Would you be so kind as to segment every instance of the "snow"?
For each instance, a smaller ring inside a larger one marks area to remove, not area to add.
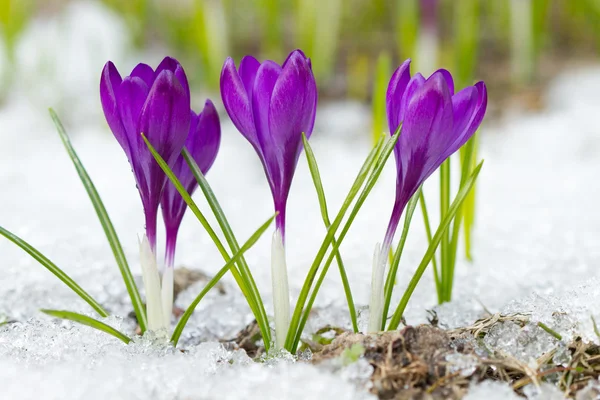
[[[484,311],[531,314],[532,323],[522,328],[507,322],[493,329],[485,345],[529,362],[559,342],[534,324],[541,321],[568,339],[576,334],[597,342],[590,316],[600,321],[597,271],[600,258],[600,215],[597,211],[600,138],[595,118],[600,105],[600,69],[594,68],[560,75],[547,90],[547,109],[533,115],[509,109],[501,121],[488,121],[482,129],[481,157],[486,160],[478,186],[478,210],[473,263],[458,260],[453,302],[437,308],[431,272],[426,272],[409,305],[405,316],[410,324],[426,322],[427,310],[434,309],[443,326],[456,327],[474,322]],[[102,64],[112,58],[123,71],[137,60],[120,36],[97,35],[105,40],[94,52],[84,51],[87,35],[95,28],[117,33],[125,25],[112,14],[94,3],[80,3],[57,20],[73,14],[86,23],[66,24],[73,33],[67,36],[54,32],[62,26],[55,21],[35,21],[19,44],[24,67],[0,112],[0,225],[19,235],[44,253],[116,316],[104,321],[130,334],[134,328],[125,318],[131,309],[118,269],[85,191],[45,111],[47,106],[58,106],[75,147],[101,195],[117,231],[134,274],[142,284],[136,244],[144,226],[141,205],[125,156],[103,121],[96,90]],[[10,399],[46,398],[50,399],[91,398],[168,398],[279,399],[328,398],[368,399],[365,360],[343,367],[327,365],[318,367],[298,362],[253,363],[246,355],[217,342],[232,338],[253,319],[231,276],[225,278],[225,294],[212,290],[197,308],[179,342],[186,352],[152,343],[149,337],[127,346],[110,336],[68,322],[53,320],[37,311],[42,307],[91,313],[90,308],[45,269],[7,240],[0,239],[0,315],[19,322],[0,326],[0,383]],[[223,146],[208,178],[240,242],[244,241],[274,212],[264,173],[251,147],[235,130],[222,110]],[[370,147],[369,108],[355,103],[336,103],[321,107],[311,144],[318,160],[332,217],[340,205]],[[382,239],[393,202],[395,169],[391,161],[347,236],[341,250],[359,310],[369,301],[372,249]],[[325,232],[305,158],[301,157],[288,204],[287,255],[292,306]],[[180,231],[176,264],[214,274],[225,263],[195,218],[189,212]],[[315,317],[307,324],[307,334],[327,324],[350,327],[337,267],[333,265],[316,301]],[[399,271],[394,301],[398,301],[427,245],[418,210]],[[246,255],[268,311],[272,315],[270,272],[270,235],[265,235]],[[485,382],[473,385],[468,399],[513,398],[507,385]],[[186,307],[205,285],[199,281],[180,295],[176,305]],[[426,187],[429,208],[434,214],[437,182],[435,175]],[[38,53],[60,63],[40,72],[38,60],[26,61]],[[65,84],[60,68],[81,66],[72,85]],[[49,40],[69,43],[46,53],[38,51]],[[200,192],[193,197],[216,227]],[[469,359],[455,359],[456,369],[468,373]],[[551,398],[551,388],[542,395],[529,392],[530,398]],[[138,59],[156,64],[157,58],[141,54]],[[363,311],[360,319],[365,325],[369,314]],[[598,386],[590,386],[590,397]]]

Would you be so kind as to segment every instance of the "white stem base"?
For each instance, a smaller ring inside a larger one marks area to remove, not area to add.
[[[390,250],[386,248],[380,248],[380,244],[377,243],[374,250],[372,271],[371,292],[369,307],[369,316],[368,333],[373,333],[381,331],[381,329],[383,318],[384,292],[384,276],[387,263],[387,252]]]
[[[155,256],[151,248],[147,238],[144,234],[143,238],[140,242],[140,259],[146,296],[146,309],[148,326],[146,327],[151,331],[157,331],[165,328],[168,329],[169,324],[165,325],[165,319],[163,315],[163,310],[160,279]]]
[[[173,292],[174,288],[174,270],[172,266],[166,266],[163,273],[161,290],[162,306],[162,310],[164,321],[164,326],[168,329],[171,323],[171,317],[173,308],[174,294]]]
[[[271,262],[272,284],[275,321],[276,335],[276,346],[279,350],[284,347],[289,327],[290,319],[290,312],[289,289],[286,262],[285,250],[282,237],[280,231],[276,229],[272,239]]]

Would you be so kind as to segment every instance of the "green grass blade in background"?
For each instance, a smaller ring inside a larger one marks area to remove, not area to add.
[[[203,298],[220,280],[247,250],[251,248],[267,229],[275,218],[275,215],[268,220],[256,231],[253,234],[225,265],[207,284],[201,292],[188,307],[182,316],[175,329],[171,339],[174,346],[176,346],[186,324],[197,306]]]
[[[416,45],[419,29],[419,0],[402,0],[396,2],[396,13],[397,19],[394,25],[396,28],[396,35],[400,58],[403,60],[413,57],[415,55]]]
[[[476,213],[476,202],[477,184],[476,182],[472,190],[468,195],[463,205],[463,219],[465,246],[465,255],[468,261],[472,261],[472,231],[474,226]],[[479,142],[479,133],[476,132],[466,145],[461,148],[459,153],[461,160],[461,174],[470,174],[476,165]]]
[[[192,0],[194,6],[192,17],[193,22],[191,26],[192,28],[190,35],[202,59],[204,69],[206,72],[204,76],[209,77],[205,83],[212,88],[219,88],[219,78],[223,62],[229,54],[229,39],[228,39],[230,28],[227,22],[224,4],[220,1]]]
[[[479,30],[480,10],[480,0],[456,0],[453,2],[455,21],[453,25],[454,31],[454,50],[456,71],[454,76],[456,81],[457,87],[461,88],[471,84],[474,76],[475,68],[477,64],[478,49],[480,34]]]
[[[142,332],[145,332],[147,324],[144,306],[136,284],[128,264],[117,234],[100,197],[90,177],[85,169],[73,147],[67,134],[60,120],[54,110],[50,109],[49,111],[63,143],[72,161],[93,205],[113,253],[129,295],[139,324]]]
[[[373,137],[373,142],[376,143],[382,133],[387,130],[386,125],[386,97],[387,85],[391,76],[391,57],[387,52],[383,52],[378,56],[373,86],[372,103],[372,115]]]
[[[214,230],[210,224],[181,183],[170,168],[149,142],[145,135],[142,134],[142,138],[148,147],[151,153],[163,171],[182,197],[185,202],[209,235],[218,250],[227,263],[231,258]],[[242,274],[235,268],[231,268],[232,274],[246,299],[251,310],[257,320],[264,339],[268,339],[270,334],[268,330],[268,321],[265,321],[259,310],[254,296],[248,282]]]
[[[318,198],[323,221],[327,229],[331,226],[325,195],[320,174],[314,153],[304,133],[303,132],[302,138],[306,156],[309,167]],[[335,255],[340,273],[349,310],[351,322],[355,333],[358,333],[358,324],[355,306],[346,272],[340,253],[336,251]],[[331,242],[335,246],[336,241],[334,237]]]
[[[127,344],[132,340],[129,337],[112,327],[100,321],[82,314],[63,310],[58,310],[42,309],[41,311],[46,314],[58,318],[73,321],[93,328],[106,333],[115,337]]]
[[[472,205],[468,203],[469,199],[473,196],[476,188],[476,184],[474,184],[472,189],[468,194],[463,204],[459,209],[453,222],[451,235],[450,237],[449,272],[447,277],[448,281],[445,287],[446,292],[444,294],[445,301],[451,301],[453,284],[454,272],[456,263],[458,248],[458,241],[460,233],[461,222],[462,222],[464,213],[467,207]],[[474,156],[474,147],[477,141],[473,140],[469,140],[465,146],[465,156],[462,161],[463,165],[468,166],[472,165],[472,160]],[[461,166],[461,176],[459,189],[463,187],[469,176],[471,169],[469,168],[465,168]]]
[[[397,329],[407,305],[417,285],[435,253],[437,248],[440,243],[445,232],[457,213],[476,180],[483,165],[483,160],[475,169],[463,187],[459,191],[448,211],[438,227],[430,245],[407,287],[402,298],[391,319],[387,329],[389,331]]]
[[[382,323],[381,330],[385,330],[385,323],[387,318],[395,281],[401,257],[408,234],[413,216],[422,191],[422,187],[420,187],[410,200],[406,208],[404,224],[400,240],[395,252],[385,283],[384,290],[384,303]]]
[[[0,228],[0,234],[8,239],[21,248],[33,258],[46,268],[59,279],[91,306],[100,316],[105,317],[109,315],[107,311],[72,279],[57,266],[31,245],[12,233],[1,227]]]
[[[182,152],[184,158],[202,191],[230,247],[232,254],[239,251],[239,244],[223,211],[211,187],[205,177],[189,152],[184,148]],[[263,301],[252,274],[242,253],[238,261],[239,273],[243,278],[257,306],[257,311],[261,316],[261,322],[270,341],[270,329],[268,329],[268,317],[266,313]]]

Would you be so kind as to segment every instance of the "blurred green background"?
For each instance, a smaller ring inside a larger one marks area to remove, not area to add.
[[[193,83],[207,89],[217,89],[221,66],[226,56],[233,56],[237,60],[245,54],[282,61],[290,49],[301,48],[311,57],[322,96],[330,98],[349,97],[367,100],[371,97],[377,71],[388,78],[392,68],[409,56],[426,72],[432,66],[449,68],[458,78],[460,86],[482,78],[515,88],[538,82],[545,76],[544,61],[561,63],[572,58],[587,59],[595,57],[600,46],[600,0],[248,0],[98,0],[124,17],[131,38],[138,49],[163,48],[183,62]],[[20,33],[30,20],[60,13],[62,8],[78,0],[0,0],[0,22],[8,60],[14,60],[14,48]]]

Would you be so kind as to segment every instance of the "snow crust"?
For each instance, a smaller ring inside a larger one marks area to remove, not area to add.
[[[494,329],[485,341],[486,346],[531,362],[558,341],[534,325],[540,320],[567,339],[576,334],[597,342],[590,316],[600,321],[599,303],[600,219],[597,204],[600,197],[600,138],[596,121],[600,102],[600,68],[570,72],[558,78],[548,89],[546,110],[533,115],[512,110],[500,121],[489,122],[482,127],[481,156],[486,161],[478,185],[478,210],[473,263],[458,260],[453,302],[437,308],[431,270],[425,274],[408,307],[405,318],[412,324],[426,322],[429,310],[435,310],[442,326],[450,328],[472,323],[484,314],[484,307],[493,312],[530,314],[532,323],[522,328],[508,322]],[[54,20],[34,22],[18,45],[24,68],[18,75],[20,81],[0,111],[0,224],[28,241],[62,268],[113,314],[106,322],[130,334],[135,327],[125,317],[132,311],[118,269],[93,209],[45,110],[46,106],[57,106],[82,160],[103,199],[116,228],[133,271],[141,283],[136,237],[144,230],[141,205],[126,158],[103,120],[96,90],[103,62],[112,58],[128,68],[136,62],[127,44],[109,34],[96,36],[105,40],[89,52],[89,37],[98,26],[110,33],[125,29],[122,21],[95,3],[77,2],[56,20],[76,19],[89,22],[60,25]],[[10,399],[49,399],[102,398],[287,399],[322,398],[367,399],[368,366],[360,362],[344,368],[290,362],[254,363],[241,351],[232,351],[217,341],[230,339],[253,319],[231,276],[224,278],[225,294],[212,290],[195,311],[179,343],[186,351],[151,344],[153,338],[144,338],[129,346],[89,328],[51,319],[37,311],[44,307],[91,313],[91,309],[52,275],[10,242],[0,238],[0,318],[18,322],[0,326],[0,388]],[[257,156],[221,110],[223,129],[222,149],[208,178],[241,243],[273,213],[269,190]],[[318,160],[332,217],[336,213],[370,148],[369,108],[352,102],[321,106],[311,144]],[[373,245],[382,240],[393,203],[395,170],[391,160],[341,248],[355,300],[360,308],[368,303]],[[325,233],[306,160],[301,157],[288,204],[287,255],[292,307],[311,263]],[[214,274],[225,262],[191,213],[187,214],[180,232],[176,264]],[[350,327],[337,266],[333,265],[317,299],[314,317],[307,326],[307,334],[327,324]],[[418,210],[401,263],[393,304],[397,302],[427,246]],[[246,256],[270,314],[272,310],[270,276],[270,235],[265,235]],[[468,399],[512,398],[509,387],[487,382],[472,386]],[[205,285],[199,281],[180,295],[176,305],[186,307]],[[434,175],[425,189],[435,225],[437,180]],[[66,86],[62,75],[64,65],[79,66],[75,80]],[[34,37],[53,42],[54,52],[42,53]],[[549,387],[547,393],[527,392],[528,398],[556,398]],[[193,197],[214,223],[200,192]],[[469,371],[469,360],[456,360],[458,371]],[[39,68],[59,56],[61,64],[44,70]],[[71,35],[58,34],[58,26],[69,26]],[[158,58],[142,54],[141,60],[156,64]],[[591,383],[588,393],[596,393],[598,387]],[[34,57],[52,54],[45,62]],[[219,106],[218,94],[211,96]],[[360,318],[366,324],[366,310]]]

